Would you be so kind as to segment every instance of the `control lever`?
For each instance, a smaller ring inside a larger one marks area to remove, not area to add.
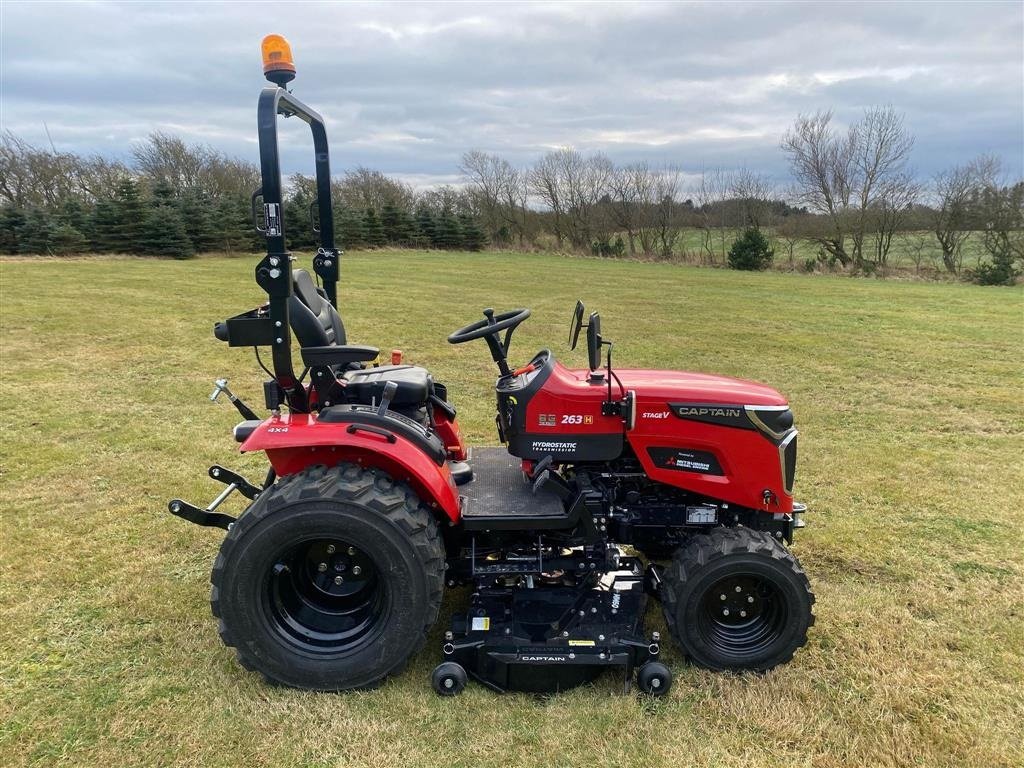
[[[215,380],[215,387],[209,398],[211,402],[216,402],[219,397],[222,393],[226,395],[229,400],[243,417],[248,420],[261,420],[259,416],[254,412],[239,398],[233,394],[227,385],[228,381],[225,377]]]
[[[392,400],[397,390],[398,386],[396,382],[392,381],[387,381],[383,390],[381,402],[377,410],[377,416],[383,416],[390,406]]]

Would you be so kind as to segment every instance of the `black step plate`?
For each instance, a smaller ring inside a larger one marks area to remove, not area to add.
[[[551,492],[542,488],[534,495],[531,481],[525,478],[519,458],[512,456],[502,447],[474,448],[470,460],[475,478],[458,489],[466,500],[463,511],[463,521],[469,529],[523,527],[516,522],[529,520],[532,527],[544,527],[568,519],[561,500]]]

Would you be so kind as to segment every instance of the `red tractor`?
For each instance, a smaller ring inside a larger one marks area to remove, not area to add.
[[[322,119],[283,87],[295,74],[284,39],[272,35],[264,41],[265,74],[276,85],[261,92],[257,111],[263,187],[253,195],[254,217],[268,244],[255,276],[269,301],[215,326],[215,336],[233,346],[270,347],[274,374],[263,386],[269,418],[261,419],[219,380],[212,398],[225,393],[245,419],[233,429],[243,452],[264,451],[271,467],[259,487],[220,465],[208,473],[228,487],[205,509],[174,499],[169,511],[191,522],[228,529],[213,569],[211,604],[224,643],[235,648],[241,664],[275,682],[308,689],[337,690],[373,687],[400,670],[422,646],[438,616],[445,588],[470,586],[468,606],[453,615],[431,683],[440,695],[457,694],[471,677],[495,690],[551,691],[579,685],[611,667],[648,694],[663,695],[671,685],[671,671],[659,660],[662,637],[643,628],[648,596],[659,600],[672,637],[693,663],[715,670],[766,670],[789,660],[806,641],[814,599],[806,576],[788,547],[805,507],[793,501],[797,435],[786,399],[766,386],[730,378],[685,372],[612,368],[611,343],[602,336],[599,315],[577,303],[570,327],[570,349],[585,326],[589,368],[569,369],[546,348],[515,369],[508,361],[511,337],[531,311],[492,312],[447,337],[453,345],[481,339],[498,367],[496,426],[503,448],[467,448],[462,438],[448,388],[423,368],[400,363],[376,366],[377,348],[349,345],[336,305],[340,254],[334,243],[327,140]],[[277,133],[277,116],[296,116],[310,125],[315,148],[320,246],[312,262],[321,288],[285,249]],[[237,519],[216,510],[236,490],[252,501]],[[305,368],[296,375],[292,361],[293,336]],[[629,545],[646,559],[623,553]]]

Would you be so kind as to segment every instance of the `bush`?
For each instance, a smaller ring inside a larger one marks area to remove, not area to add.
[[[592,255],[606,257],[623,257],[625,254],[625,244],[620,235],[614,242],[610,242],[609,237],[602,237],[592,243],[591,248]]]
[[[998,233],[990,235],[986,233],[985,245],[991,256],[991,261],[979,264],[971,276],[974,282],[981,285],[1013,285],[1021,272],[1016,266],[1016,255],[1014,244],[1007,233]]]
[[[758,228],[748,228],[733,242],[728,253],[728,263],[730,268],[741,270],[762,270],[770,266],[775,252],[769,247],[769,243]]]

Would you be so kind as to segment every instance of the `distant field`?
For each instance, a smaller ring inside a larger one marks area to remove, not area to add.
[[[312,694],[268,686],[240,668],[220,642],[208,607],[208,576],[222,533],[189,525],[164,511],[172,495],[206,503],[217,490],[204,471],[214,461],[260,475],[260,457],[237,457],[229,431],[238,419],[232,408],[206,400],[214,378],[227,375],[235,392],[258,404],[261,377],[250,350],[228,348],[212,339],[211,323],[259,302],[251,257],[180,262],[125,259],[0,260],[0,364],[3,402],[0,604],[0,766],[252,765],[257,766],[745,766],[1019,766],[1024,764],[1024,501],[1022,384],[1024,291],[964,285],[740,273],[657,264],[516,254],[451,254],[380,251],[348,255],[343,265],[342,309],[352,341],[402,350],[447,383],[469,441],[493,444],[493,365],[483,344],[447,345],[446,333],[477,318],[481,307],[532,307],[534,315],[516,334],[511,358],[524,361],[542,345],[580,366],[584,355],[566,350],[567,320],[576,297],[599,310],[618,365],[694,369],[766,381],[789,396],[802,434],[796,493],[811,509],[795,547],[817,594],[817,623],[795,661],[764,676],[711,674],[687,666],[670,644],[667,656],[677,678],[666,701],[619,695],[613,678],[556,696],[496,695],[475,685],[453,701],[434,696],[427,678],[439,655],[440,629],[403,675],[370,694]],[[446,597],[445,615],[466,596],[457,590]],[[650,627],[664,628],[657,608],[649,613]]]
[[[885,270],[887,274],[911,275],[916,274],[927,277],[948,279],[952,277],[943,266],[941,250],[933,233],[929,231],[899,232],[894,236]],[[818,261],[819,246],[807,238],[790,242],[776,235],[772,228],[764,228],[774,250],[773,270],[786,270],[803,269],[807,260]],[[704,250],[704,231],[693,228],[683,228],[673,250],[676,256],[690,263],[703,263],[708,258]],[[741,230],[726,229],[710,231],[710,246],[713,252],[713,264],[724,265],[729,248]],[[983,247],[981,233],[975,232],[968,237],[962,248],[962,265],[964,269],[973,269],[988,259]],[[623,234],[623,242],[629,243]],[[873,247],[870,242],[864,248]]]

